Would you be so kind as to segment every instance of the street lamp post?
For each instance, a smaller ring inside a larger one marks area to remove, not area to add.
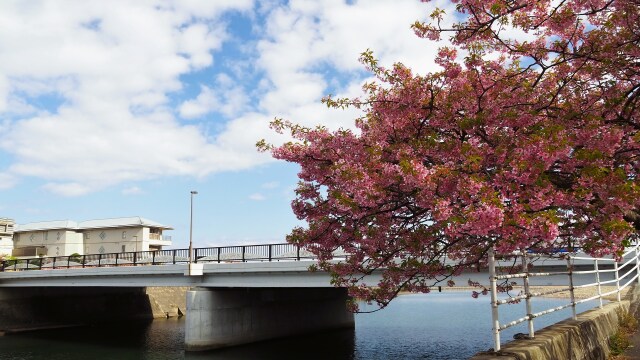
[[[191,195],[190,200],[190,222],[189,249],[189,264],[193,263],[193,243],[192,239],[193,229],[193,201],[194,195],[198,194],[198,192],[196,191],[191,191],[190,193]]]

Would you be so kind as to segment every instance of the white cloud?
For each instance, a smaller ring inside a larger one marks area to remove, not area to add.
[[[361,94],[360,87],[363,82],[362,66],[358,61],[359,55],[368,48],[373,50],[383,66],[389,66],[398,61],[403,62],[419,72],[432,71],[436,69],[434,58],[437,51],[437,46],[417,37],[409,27],[413,22],[425,18],[434,6],[446,7],[452,12],[452,4],[440,1],[425,5],[417,1],[360,1],[350,4],[338,0],[318,2],[301,0],[290,1],[288,6],[279,7],[271,12],[267,21],[266,38],[258,42],[259,65],[265,72],[272,88],[262,97],[261,105],[264,111],[282,116],[307,125],[322,123],[332,128],[344,127],[353,129],[353,119],[359,115],[355,110],[343,113],[329,112],[318,105],[319,99],[328,93],[327,85],[336,77],[346,81],[334,91],[342,95]]]
[[[67,2],[0,2],[0,42],[7,51],[0,50],[0,116],[3,111],[23,115],[2,128],[3,139],[0,148],[14,159],[4,171],[12,176],[3,180],[12,186],[20,175],[44,179],[46,190],[65,195],[78,195],[123,183],[168,176],[189,176],[202,177],[215,172],[245,169],[272,161],[269,155],[255,152],[255,142],[263,138],[275,144],[286,139],[268,128],[268,122],[278,115],[306,125],[323,124],[331,128],[351,127],[359,112],[327,110],[318,100],[330,91],[342,95],[357,95],[365,75],[356,58],[367,48],[372,48],[385,66],[400,60],[423,72],[435,68],[432,60],[437,48],[414,36],[409,27],[412,22],[427,15],[430,7],[413,0],[393,1],[358,1],[352,4],[336,0],[319,2],[293,0],[285,4],[273,2],[253,5],[252,1],[159,1],[78,1]],[[220,58],[225,42],[238,41],[230,34],[225,13],[241,11],[263,22],[253,24],[257,39],[240,45],[246,58]],[[173,98],[185,88],[184,77],[204,70],[213,72],[214,83],[203,82],[195,98],[183,100],[173,109]],[[33,98],[52,97],[58,102],[52,107],[42,106]],[[213,124],[202,117],[216,113],[227,120]],[[227,68],[212,70],[222,63],[227,63]],[[180,119],[192,119],[186,125]],[[212,127],[216,133],[206,133]]]
[[[33,97],[53,95],[63,100],[54,113],[32,112],[32,116],[15,120],[4,133],[1,148],[17,159],[6,169],[14,176],[34,176],[49,180],[44,189],[65,195],[80,195],[125,181],[175,175],[191,175],[200,176],[217,169],[236,169],[233,163],[217,160],[225,157],[224,149],[216,148],[196,126],[182,125],[174,118],[168,104],[168,95],[182,88],[180,76],[213,64],[212,53],[219,50],[227,35],[225,22],[217,17],[223,12],[233,9],[244,11],[251,7],[251,1],[215,2],[202,1],[172,2],[149,1],[129,2],[77,1],[63,5],[52,0],[36,3],[0,3],[0,20],[3,24],[0,41],[8,51],[0,51],[0,112],[11,102],[27,104]]]
[[[266,200],[266,198],[263,194],[259,193],[254,193],[250,195],[249,194],[249,199],[256,201],[262,201]]]
[[[131,186],[133,187],[129,187],[122,190],[122,194],[125,195],[138,195],[143,193],[142,189],[136,186]]]
[[[84,195],[88,193],[92,190],[91,187],[75,182],[71,182],[67,183],[48,183],[43,186],[44,189],[61,195],[68,196],[77,196]]]
[[[216,112],[224,115],[228,117],[244,112],[248,106],[248,98],[241,86],[236,85],[228,75],[224,74],[219,74],[216,80],[215,89],[205,85],[201,85],[201,90],[198,96],[194,99],[183,102],[179,108],[180,116],[189,119],[198,118],[209,113]]]
[[[267,189],[274,189],[278,187],[279,187],[280,183],[276,181],[272,181],[272,182],[263,183],[261,186],[262,188]]]
[[[12,188],[17,182],[17,179],[13,175],[5,173],[0,173],[0,190]]]

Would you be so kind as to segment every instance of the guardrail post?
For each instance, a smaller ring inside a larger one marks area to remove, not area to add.
[[[494,351],[500,351],[500,338],[499,319],[497,299],[497,288],[496,279],[495,260],[495,256],[493,247],[490,247],[488,251],[488,261],[490,276],[490,290],[492,314],[492,327],[494,342]]]
[[[635,252],[636,258],[635,258],[637,274],[638,276],[638,282],[640,285],[640,263],[639,258],[640,254],[639,250],[640,242],[638,241],[636,241]]]
[[[567,267],[569,279],[570,298],[572,310],[572,319],[577,320],[576,306],[575,297],[575,292],[573,280],[573,267],[571,263],[571,257],[567,255]]]
[[[617,297],[617,301],[620,302],[621,301],[620,290],[619,271],[618,261],[616,260],[615,259],[614,264],[615,273],[616,281]]]
[[[597,290],[599,301],[599,308],[603,308],[602,292],[601,288],[600,275],[599,269],[598,260],[596,257],[594,260],[594,264],[595,272],[596,276]]]
[[[528,325],[529,335],[532,339],[535,335],[532,315],[532,311],[531,296],[529,282],[529,274],[527,252],[524,250],[522,250],[522,270],[525,275],[523,279],[525,295],[526,295],[526,299],[525,299],[527,315],[529,317],[528,321]]]

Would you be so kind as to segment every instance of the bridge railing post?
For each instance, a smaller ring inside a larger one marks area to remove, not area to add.
[[[245,256],[246,246],[243,245],[241,248],[242,248],[242,252],[241,250],[242,256],[242,262],[245,262]]]
[[[0,272],[4,272],[6,264],[6,262],[4,259],[1,263],[0,270]]]
[[[296,245],[297,253],[297,261],[300,261],[300,246],[298,245]]]
[[[268,261],[271,262],[272,260],[272,246],[274,245],[270,244],[268,246]]]
[[[137,251],[133,253],[133,266],[136,266],[137,264],[137,255],[138,255]]]
[[[82,259],[82,268],[85,268],[86,259],[86,255],[83,254]]]
[[[153,251],[152,254],[152,265],[156,265],[155,260],[156,251]]]

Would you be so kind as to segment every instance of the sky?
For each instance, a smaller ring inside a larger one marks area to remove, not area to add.
[[[263,138],[276,145],[288,139],[271,131],[267,124],[277,116],[307,126],[323,125],[332,129],[353,128],[358,111],[329,109],[319,101],[324,95],[360,96],[362,84],[372,77],[358,61],[359,54],[370,48],[384,67],[400,61],[420,73],[438,70],[433,60],[440,44],[417,38],[410,27],[413,22],[426,19],[436,5],[452,13],[452,5],[445,1],[421,2],[417,0],[315,1],[187,0],[0,1],[0,217],[13,218],[18,224],[54,220],[82,220],[140,216],[172,227],[173,248],[188,247],[191,191],[199,191],[193,198],[193,242],[196,247],[285,242],[285,236],[295,226],[302,225],[289,208],[297,181],[297,165],[279,161],[256,150],[255,143]]]

